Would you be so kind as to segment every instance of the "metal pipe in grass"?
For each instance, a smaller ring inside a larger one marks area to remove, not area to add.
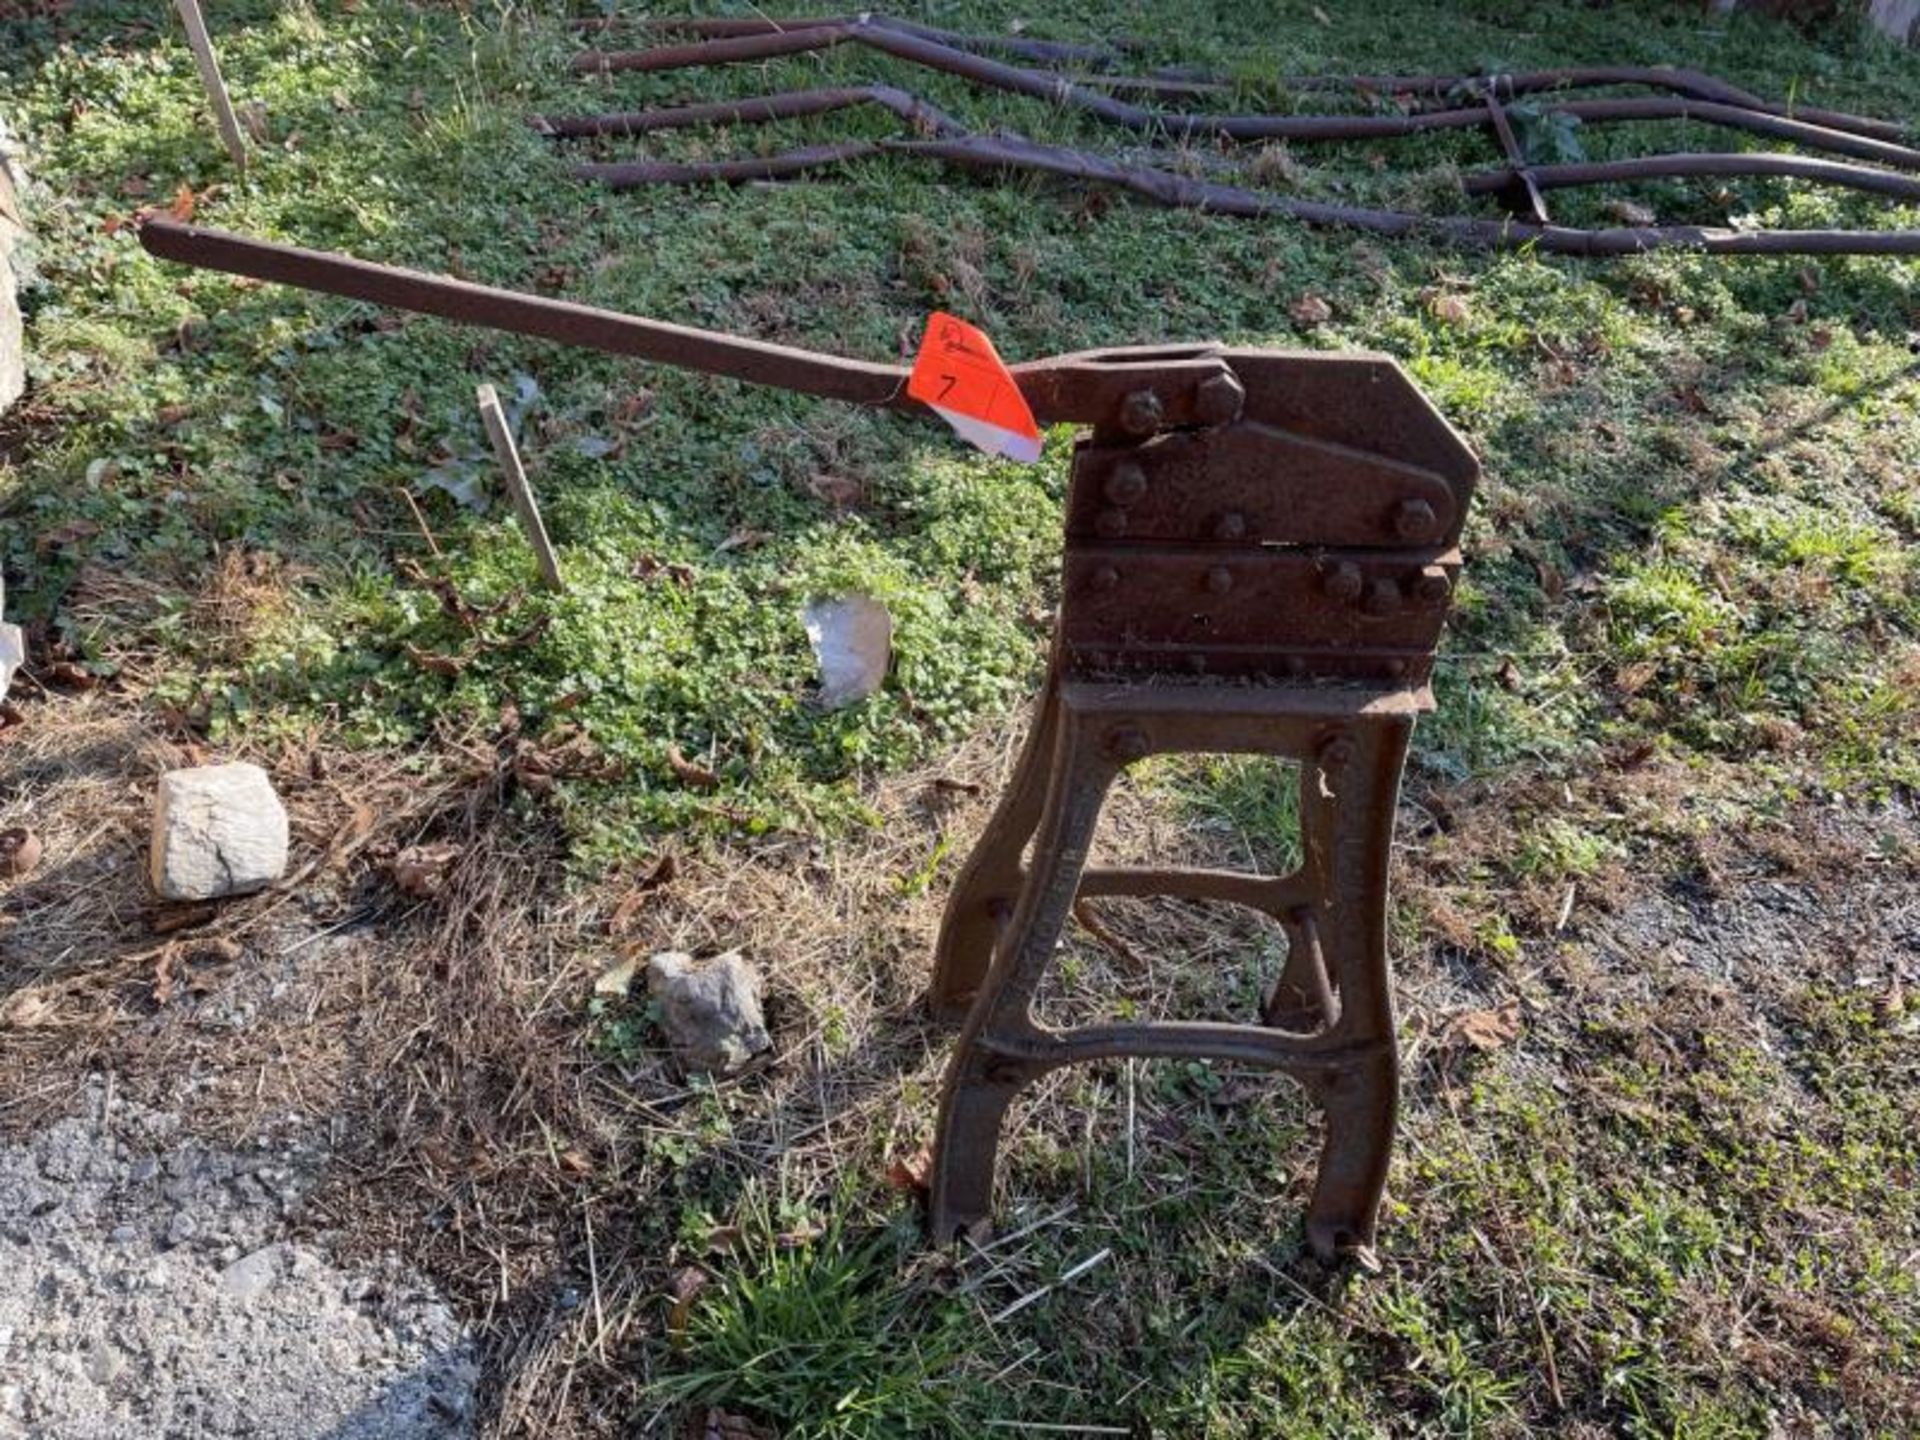
[[[865,141],[797,149],[769,156],[694,163],[638,162],[576,165],[576,177],[615,188],[777,179],[829,168],[882,153],[922,157],[975,168],[1030,170],[1130,191],[1158,204],[1241,218],[1277,217],[1395,236],[1423,236],[1474,247],[1592,256],[1629,255],[1664,249],[1685,249],[1720,255],[1808,254],[1920,255],[1920,230],[1862,231],[1828,230],[1742,231],[1696,226],[1643,226],[1596,229],[1459,216],[1438,216],[1300,199],[1199,180],[1147,167],[1124,165],[1086,152],[1004,138],[961,135],[927,139]]]
[[[1057,73],[1024,68],[865,20],[847,24],[825,24],[632,51],[588,51],[575,56],[571,66],[582,73],[621,71],[653,72],[778,57],[854,43],[979,84],[1080,111],[1107,125],[1182,139],[1215,136],[1236,140],[1341,140],[1399,138],[1449,129],[1486,127],[1492,123],[1486,106],[1381,115],[1227,115],[1155,111],[1073,83]],[[1811,148],[1920,172],[1920,151],[1890,141],[1726,102],[1685,97],[1628,97],[1554,103],[1550,112],[1593,122],[1696,120],[1786,140]]]

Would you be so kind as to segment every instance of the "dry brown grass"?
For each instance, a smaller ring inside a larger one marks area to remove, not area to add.
[[[750,1191],[812,1204],[850,1184],[870,1192],[929,1138],[945,1038],[918,1006],[945,889],[1016,755],[1016,730],[983,733],[932,767],[872,785],[873,828],[833,844],[793,836],[640,862],[594,878],[565,872],[558,829],[517,783],[512,731],[442,736],[431,756],[345,753],[320,738],[245,755],[269,768],[294,820],[291,879],[270,892],[210,909],[182,930],[146,896],[143,848],[153,780],[166,767],[212,757],[147,716],[131,695],[105,689],[33,702],[0,743],[0,825],[31,824],[47,842],[41,869],[0,893],[0,1126],[19,1127],[55,1110],[92,1070],[228,1139],[293,1115],[329,1137],[333,1153],[306,1220],[348,1252],[405,1254],[444,1286],[483,1336],[490,1431],[541,1436],[620,1434],[642,1417],[676,1273],[717,1259],[732,1242],[735,1203]],[[1489,785],[1409,798],[1398,902],[1437,943],[1415,952],[1400,977],[1413,1104],[1455,1107],[1476,1056],[1452,1023],[1463,1012],[1512,1001],[1527,1032],[1562,1033],[1551,994],[1486,946],[1486,917],[1498,909],[1533,940],[1557,934],[1564,882],[1499,876],[1517,830],[1547,816],[1673,814],[1712,801],[1717,781],[1636,753],[1574,782]],[[1285,953],[1277,927],[1230,907],[1106,901],[1096,914],[1101,935],[1072,930],[1039,1008],[1062,1024],[1130,1007],[1141,1017],[1246,1015]],[[743,950],[763,969],[776,1052],[765,1066],[719,1085],[682,1078],[652,1036],[613,1046],[587,1009],[595,977],[615,961],[664,949]],[[1009,1187],[1080,1171],[1102,1153],[1185,1158],[1206,1174],[1208,1132],[1191,1128],[1192,1097],[1139,1085],[1131,1065],[1112,1074],[1059,1071],[1024,1097],[1010,1129]],[[1634,889],[1613,869],[1581,878],[1573,924],[1552,971],[1587,1013],[1622,1005],[1619,1039],[1681,1084],[1708,1036],[1736,1023],[1723,988],[1679,970],[1657,991],[1619,995],[1604,956],[1610,918]],[[1676,856],[1693,884],[1738,886],[1757,863],[1824,887],[1858,881],[1860,843],[1840,828],[1736,837],[1693,826]],[[1219,821],[1191,824],[1149,778],[1117,787],[1095,846],[1098,860],[1240,864],[1250,843]],[[388,869],[398,849],[431,841],[458,848],[443,885],[425,899],[402,894]],[[1311,1129],[1293,1100],[1279,1106],[1282,1175],[1310,1166]],[[1775,1355],[1808,1319],[1783,1312],[1751,1339],[1755,1360]],[[1270,1085],[1231,1077],[1203,1108],[1226,1118]],[[1038,1283],[1010,1253],[994,1260],[1001,1284]],[[914,1263],[935,1278],[954,1262],[931,1254]],[[1408,1197],[1424,1226],[1438,1197]]]

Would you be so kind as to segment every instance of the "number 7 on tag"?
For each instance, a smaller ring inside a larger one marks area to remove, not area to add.
[[[931,315],[907,385],[907,393],[935,410],[961,437],[981,450],[1025,463],[1037,462],[1042,448],[1041,434],[1012,374],[1002,362],[984,332],[951,315],[938,311]]]

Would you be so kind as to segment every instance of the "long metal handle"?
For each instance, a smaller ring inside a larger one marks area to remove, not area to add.
[[[407,310],[851,403],[926,414],[929,408],[907,395],[908,370],[725,334],[193,226],[157,214],[142,221],[142,247],[159,258]],[[1011,367],[1011,373],[1039,424],[1082,422],[1118,428],[1135,440],[1168,426],[1226,423],[1238,417],[1244,392],[1220,348],[1211,344],[1098,350],[1040,359]]]
[[[151,216],[140,227],[142,247],[160,258],[448,319],[605,351],[856,404],[915,411],[925,408],[906,395],[907,369],[784,346],[285,245]]]

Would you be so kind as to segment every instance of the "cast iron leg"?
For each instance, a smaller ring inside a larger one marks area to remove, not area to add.
[[[1349,1072],[1330,1077],[1315,1089],[1325,1111],[1325,1132],[1319,1169],[1306,1220],[1308,1247],[1325,1263],[1374,1243],[1378,1211],[1385,1190],[1397,1109],[1398,1059],[1390,1039],[1387,1046]]]
[[[1306,1226],[1309,1246],[1324,1261],[1372,1244],[1388,1171],[1397,1108],[1398,1066],[1395,1023],[1386,950],[1387,882],[1399,782],[1411,728],[1410,720],[1358,722],[1351,732],[1351,743],[1338,763],[1315,762],[1333,796],[1330,815],[1318,816],[1308,845],[1320,846],[1328,877],[1327,923],[1321,938],[1343,1010],[1342,1023],[1353,1045],[1362,1051],[1350,1069],[1330,1076],[1315,1090],[1325,1110],[1325,1141]]]
[[[1007,1107],[1020,1087],[1049,1067],[1045,1061],[997,1052],[996,1042],[1012,1048],[1040,1038],[1030,1014],[1031,999],[1053,955],[1073,902],[1106,791],[1119,764],[1089,724],[1070,714],[1056,714],[1049,780],[1030,871],[1006,932],[961,1033],[944,1082],[930,1181],[930,1228],[937,1243],[983,1226],[990,1216],[999,1135]],[[1035,755],[1036,765],[1050,757]]]
[[[999,934],[1006,925],[1020,892],[1022,852],[1039,823],[1054,755],[1059,705],[1050,673],[1011,781],[959,874],[945,909],[935,948],[927,1008],[936,1020],[952,1024],[964,1019],[988,971]]]

